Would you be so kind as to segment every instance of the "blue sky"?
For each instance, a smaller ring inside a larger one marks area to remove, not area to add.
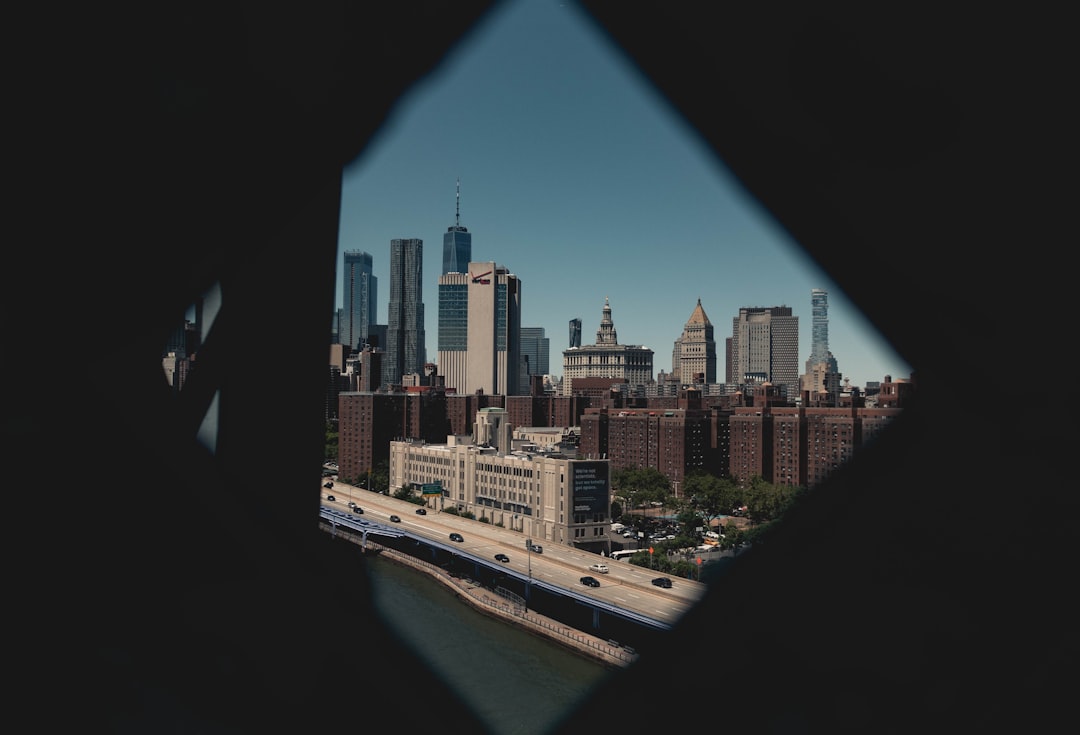
[[[811,345],[811,288],[829,291],[829,345],[844,376],[857,386],[889,376],[909,378],[911,369],[777,223],[766,213],[605,37],[571,3],[554,0],[514,0],[503,5],[432,74],[407,93],[370,146],[344,171],[339,249],[371,252],[379,288],[378,323],[387,323],[390,240],[417,237],[424,241],[424,297],[428,361],[437,362],[438,285],[444,232],[455,223],[456,186],[460,179],[460,223],[472,233],[473,261],[496,261],[522,280],[522,326],[544,327],[551,346],[550,373],[562,375],[561,355],[568,346],[568,321],[582,318],[582,344],[594,344],[605,299],[609,299],[619,343],[649,346],[654,352],[654,371],[671,372],[672,348],[700,297],[718,345],[718,380],[724,380],[723,343],[741,306],[791,306],[800,323],[799,368],[801,373]],[[341,305],[340,281],[334,303]]]

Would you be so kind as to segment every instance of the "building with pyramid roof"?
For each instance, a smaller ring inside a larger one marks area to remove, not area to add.
[[[681,336],[675,340],[672,356],[672,379],[685,384],[711,384],[716,382],[717,356],[712,324],[704,311],[699,298],[693,311],[685,325]]]

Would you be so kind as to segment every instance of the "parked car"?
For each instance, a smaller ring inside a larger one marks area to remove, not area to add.
[[[602,574],[607,574],[609,570],[606,564],[595,563],[589,566],[589,570],[595,572]]]
[[[399,516],[395,515],[390,515],[388,519],[392,522],[401,522],[401,518]]]
[[[327,500],[332,502],[336,500],[335,496],[327,494]]]
[[[415,513],[419,515],[426,515],[426,509],[422,507],[416,509]]]
[[[494,555],[495,559],[500,562],[506,563],[510,561],[509,556],[503,553],[498,553]]]
[[[591,576],[584,576],[580,578],[580,583],[586,586],[593,587],[600,587],[600,582]]]
[[[457,542],[463,542],[464,540],[462,535],[456,532],[449,533],[450,540]]]
[[[652,584],[659,587],[669,589],[672,587],[672,579],[665,577],[660,577],[652,579]]]

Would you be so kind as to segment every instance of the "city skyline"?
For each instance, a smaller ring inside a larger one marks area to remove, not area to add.
[[[577,8],[546,2],[510,2],[497,11],[438,69],[403,98],[365,152],[344,171],[339,252],[359,249],[373,254],[375,277],[388,276],[390,240],[415,237],[428,245],[429,263],[424,273],[423,300],[429,312],[436,307],[444,233],[456,225],[468,228],[474,260],[498,262],[521,280],[521,325],[544,328],[551,341],[550,373],[561,377],[568,322],[582,319],[583,344],[591,344],[605,303],[610,303],[621,343],[652,348],[655,371],[672,372],[671,353],[699,299],[722,344],[741,308],[787,306],[799,319],[799,365],[811,355],[812,289],[825,289],[829,296],[829,345],[842,375],[854,384],[909,377],[911,370],[844,295],[737,181]],[[429,358],[438,354],[437,314],[428,316],[426,346]],[[378,303],[377,322],[385,323],[388,303]]]

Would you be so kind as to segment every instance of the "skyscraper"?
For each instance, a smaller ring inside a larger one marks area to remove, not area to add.
[[[466,375],[464,388],[457,386],[459,392],[474,393],[481,391],[487,394],[518,395],[521,357],[520,339],[521,281],[505,267],[492,262],[469,262],[468,267],[468,315]]]
[[[672,372],[674,378],[684,384],[691,384],[697,381],[707,384],[716,383],[716,346],[713,327],[704,311],[699,297],[697,304],[685,326],[682,334],[675,342],[672,358]]]
[[[384,385],[401,384],[402,375],[412,373],[422,374],[426,360],[425,345],[424,306],[422,300],[422,277],[423,243],[421,239],[392,239],[391,243],[390,262],[390,297],[388,311],[387,333],[382,373]]]
[[[356,351],[360,350],[368,337],[370,326],[377,321],[377,279],[373,274],[373,258],[369,253],[357,250],[346,250],[344,254],[344,266],[342,279],[343,310],[343,319],[338,326],[338,341]]]
[[[468,327],[468,278],[466,274],[471,257],[471,235],[464,226],[460,226],[460,181],[458,183],[455,224],[449,227],[443,238],[442,270],[438,282],[438,330],[437,334],[438,368],[447,389],[464,390],[467,362],[466,358]]]
[[[735,382],[741,384],[758,384],[767,382],[785,389],[788,400],[794,400],[799,397],[800,384],[798,366],[798,317],[792,315],[791,307],[776,306],[772,307],[742,307],[733,321],[731,357]]]
[[[582,319],[580,318],[574,318],[569,321],[569,338],[568,347],[571,348],[581,347]]]
[[[460,181],[457,181],[457,188],[455,214],[455,224],[449,227],[443,238],[443,250],[441,274],[465,272],[472,257],[471,236],[466,227],[460,225]]]
[[[523,372],[524,381],[518,386],[523,388],[529,385],[528,376],[544,375],[549,373],[549,361],[550,341],[545,335],[545,329],[541,327],[522,327],[520,331],[521,337],[521,353],[527,372]]]
[[[465,273],[452,272],[441,275],[438,281],[438,369],[447,389],[464,393],[467,377],[469,295],[468,290],[469,276]]]
[[[814,287],[811,291],[812,317],[812,340],[810,362],[817,363],[826,361],[830,355],[828,345],[828,291]]]
[[[817,394],[827,393],[834,396],[834,400],[838,399],[840,391],[840,378],[837,361],[828,348],[828,291],[815,287],[811,292],[812,318],[812,338],[811,353],[806,362],[802,390]]]

